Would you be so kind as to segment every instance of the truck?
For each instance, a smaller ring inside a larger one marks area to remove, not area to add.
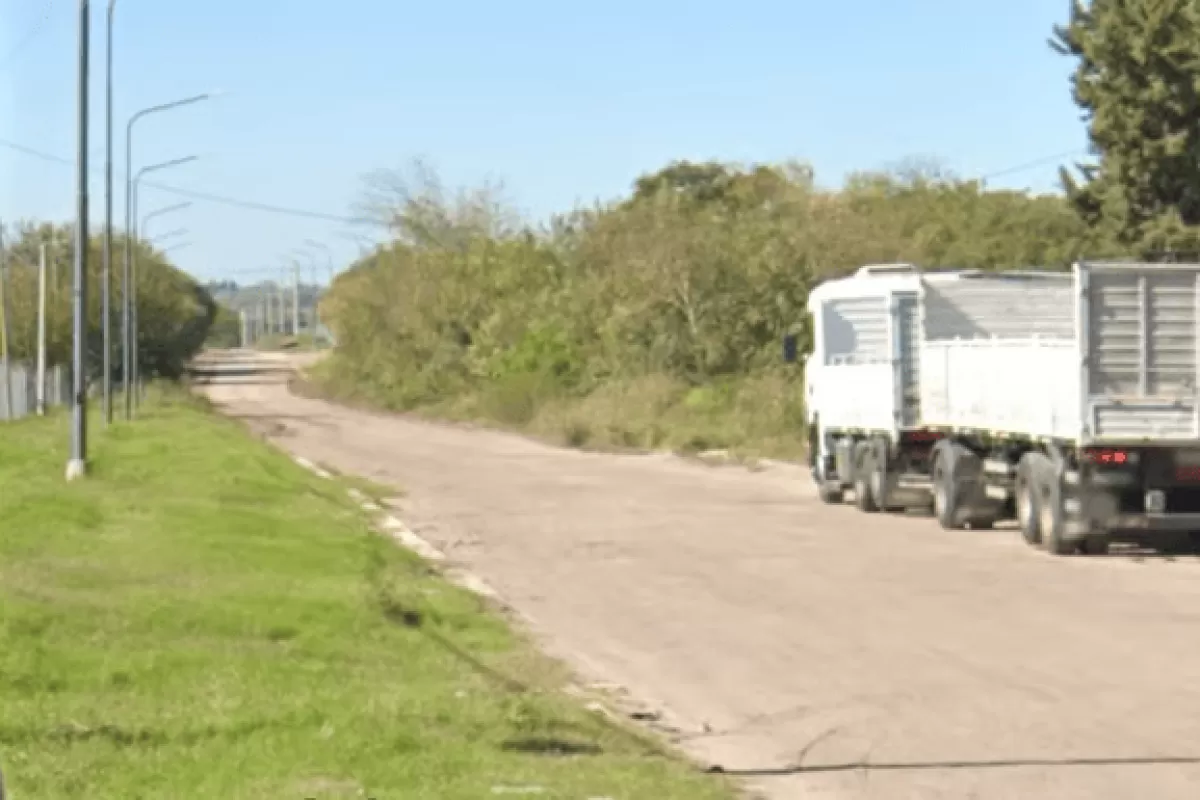
[[[1132,540],[1174,547],[1187,544],[1200,527],[1200,265],[1081,261],[1066,271],[925,270],[910,264],[866,265],[850,276],[820,283],[808,297],[813,346],[804,363],[810,466],[822,501],[838,504],[848,491],[864,513],[926,508],[945,529],[981,529],[1014,519],[1026,542],[1057,555],[1105,553],[1113,541]]]

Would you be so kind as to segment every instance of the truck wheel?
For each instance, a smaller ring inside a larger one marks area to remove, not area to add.
[[[819,484],[818,491],[818,495],[821,501],[827,504],[840,504],[844,502],[844,492],[840,485],[829,482]]]
[[[1028,544],[1035,546],[1041,543],[1039,494],[1034,473],[1035,469],[1033,457],[1045,458],[1039,454],[1028,453],[1019,460],[1015,481],[1015,495],[1016,517],[1023,537]]]
[[[901,508],[893,505],[891,501],[895,493],[892,490],[892,478],[888,470],[888,448],[886,444],[877,440],[873,445],[869,476],[871,496],[877,508],[882,511],[888,511],[901,510]]]
[[[829,504],[841,504],[844,499],[844,490],[839,482],[830,480],[824,468],[824,459],[819,455],[815,455],[811,470],[812,477],[818,488],[818,495],[822,502]]]
[[[947,530],[963,529],[957,466],[961,455],[960,447],[952,443],[938,444],[934,456],[934,464],[932,476],[934,513],[941,527]]]
[[[879,511],[877,500],[872,492],[872,474],[875,469],[875,460],[872,446],[870,442],[859,442],[855,447],[855,456],[854,461],[855,467],[854,480],[855,504],[858,509],[866,513],[874,513]]]
[[[1079,551],[1080,542],[1066,536],[1066,523],[1061,486],[1054,466],[1048,457],[1041,453],[1030,452],[1024,455],[1018,467],[1018,516],[1023,534],[1028,542],[1041,545],[1048,553],[1055,555],[1070,555]]]
[[[1066,523],[1061,484],[1053,464],[1043,456],[1037,470],[1039,479],[1039,527],[1043,548],[1051,554],[1065,556],[1077,553],[1080,549],[1078,540],[1068,538],[1066,534]]]

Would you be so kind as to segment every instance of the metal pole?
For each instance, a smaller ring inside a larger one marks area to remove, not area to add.
[[[105,122],[106,130],[105,177],[105,219],[101,293],[102,299],[101,321],[103,353],[102,357],[103,413],[105,426],[111,424],[113,415],[112,402],[112,330],[111,287],[113,179],[112,159],[113,97],[113,36],[115,0],[109,0],[107,7],[106,34]]]
[[[8,299],[8,275],[7,258],[4,245],[4,235],[3,224],[0,222],[0,366],[3,366],[4,412],[4,419],[9,420],[14,419],[12,390],[11,383],[11,366],[9,348],[10,317]]]
[[[131,349],[134,344],[132,340],[132,265],[133,249],[132,232],[134,221],[132,210],[133,174],[132,170],[133,152],[132,132],[136,122],[147,115],[162,112],[211,98],[214,93],[207,93],[143,109],[130,117],[126,126],[125,231],[124,263],[122,285],[122,384],[124,393],[126,421],[132,418],[133,398],[130,390],[131,386],[132,356]]]
[[[140,232],[138,228],[138,181],[138,176],[134,176],[131,211],[133,222],[133,229],[132,233],[133,243],[129,264],[130,276],[129,290],[130,294],[130,330],[131,358],[131,374],[130,378],[131,396],[126,402],[132,403],[134,414],[139,407],[140,351],[140,339],[138,325],[137,245],[140,241]]]
[[[125,234],[122,286],[122,385],[125,417],[126,421],[132,420],[133,402],[131,390],[132,354],[132,277],[133,239],[132,176],[132,128],[139,115],[135,115],[129,120],[126,131]]]
[[[39,249],[38,294],[37,341],[37,379],[36,392],[37,412],[40,417],[46,414],[46,345],[47,273],[46,246],[43,242]]]
[[[278,305],[279,333],[281,336],[286,334],[287,328],[287,317],[285,303],[285,288],[287,278],[286,271],[283,271],[281,280],[276,284],[276,297]]]
[[[89,30],[90,0],[79,0],[78,82],[77,93],[78,114],[77,197],[74,264],[73,399],[71,449],[66,471],[67,480],[80,479],[86,472],[87,375],[86,371],[87,323],[86,287],[88,252],[88,128]]]
[[[298,337],[301,329],[299,309],[300,266],[298,260],[293,260],[293,296],[292,308],[293,318],[292,333],[294,337]]]
[[[326,256],[327,268],[329,276],[329,285],[326,290],[331,289],[335,271],[332,250],[328,245],[313,239],[306,239],[304,243],[310,247],[322,250]],[[317,267],[314,259],[313,263],[314,281],[314,297],[313,302],[314,324],[314,339],[320,330],[320,319],[319,304],[322,293],[319,286],[319,282],[316,276]]]
[[[129,382],[132,387],[132,398],[127,394],[126,402],[129,419],[133,414],[129,411],[131,402],[134,411],[140,403],[140,355],[140,336],[138,326],[137,253],[135,245],[140,242],[141,232],[138,227],[138,200],[141,180],[146,174],[163,169],[196,161],[197,157],[193,155],[158,163],[141,168],[132,179],[132,187],[129,207],[132,229],[127,234],[130,238],[127,260],[128,280],[127,302],[129,306],[129,343],[131,351],[130,376]],[[168,210],[180,207],[185,204],[181,204]]]

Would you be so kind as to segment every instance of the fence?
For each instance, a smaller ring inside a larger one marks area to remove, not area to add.
[[[37,378],[36,369],[23,363],[14,363],[7,365],[0,360],[0,422],[13,420],[32,415],[37,412]],[[45,385],[45,400],[47,407],[67,405],[70,401],[72,388],[68,369],[64,365],[46,368]]]

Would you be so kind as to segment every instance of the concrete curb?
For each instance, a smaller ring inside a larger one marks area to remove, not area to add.
[[[443,565],[448,562],[447,555],[429,542],[416,534],[399,519],[357,489],[349,488],[346,493],[365,511],[373,516],[376,529],[422,559]],[[457,567],[450,567],[442,571],[446,578],[456,585],[490,601],[503,602],[499,593],[479,576]],[[324,479],[334,479],[334,475],[302,456],[292,455],[292,459],[303,468]]]

